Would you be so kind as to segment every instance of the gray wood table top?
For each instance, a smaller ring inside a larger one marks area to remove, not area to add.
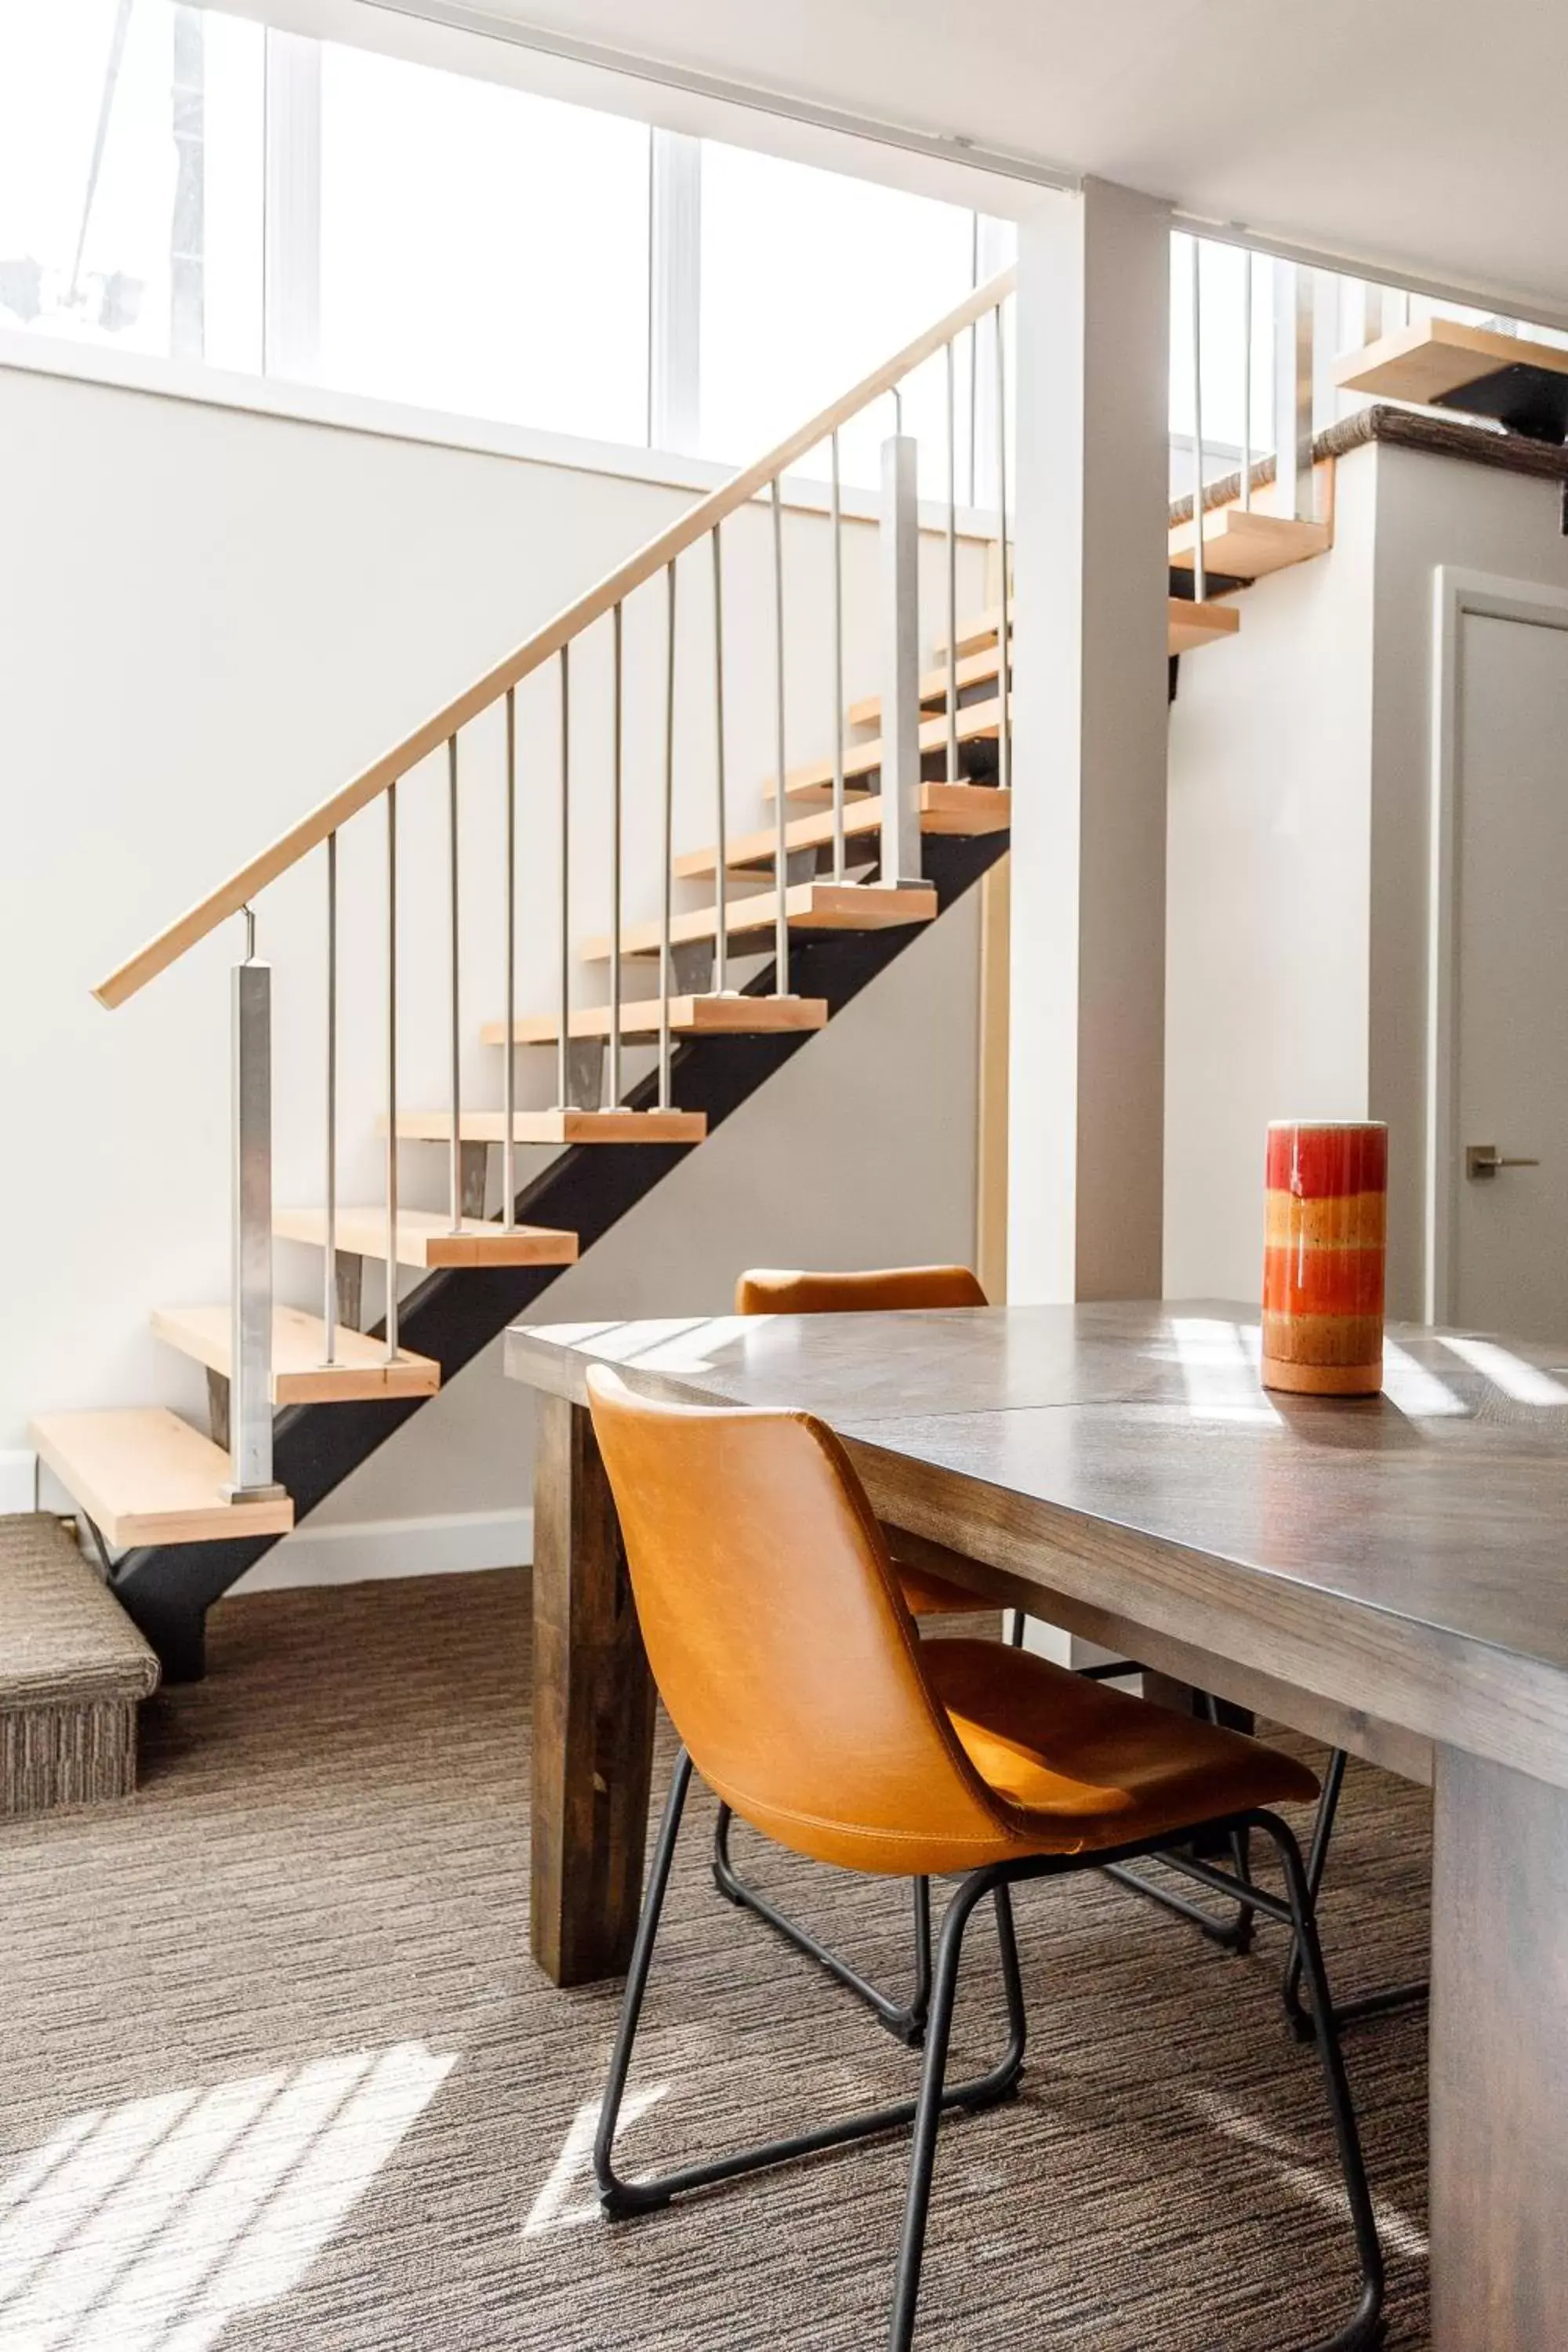
[[[826,1421],[849,1444],[880,1512],[898,1524],[1064,1591],[1063,1560],[1092,1555],[1098,1580],[1119,1570],[1118,1605],[1134,1585],[1184,1582],[1182,1625],[1152,1604],[1148,1622],[1191,1633],[1194,1604],[1229,1612],[1269,1605],[1282,1622],[1309,1601],[1320,1611],[1312,1634],[1385,1649],[1425,1637],[1426,1696],[1407,1720],[1427,1736],[1462,1738],[1479,1701],[1531,1717],[1529,1736],[1477,1741],[1500,1759],[1542,1769],[1540,1738],[1562,1751],[1550,1777],[1568,1778],[1568,1349],[1415,1326],[1390,1329],[1384,1395],[1365,1402],[1270,1396],[1258,1384],[1257,1310],[1207,1301],[536,1327],[508,1334],[508,1373],[581,1403],[591,1362],[615,1363],[642,1391],[689,1401],[805,1408]],[[1467,1692],[1443,1721],[1444,1679],[1464,1671]],[[1302,1670],[1272,1643],[1253,1663]],[[1234,1627],[1224,1646],[1241,1657],[1249,1646]],[[1369,1705],[1353,1673],[1341,1695]]]

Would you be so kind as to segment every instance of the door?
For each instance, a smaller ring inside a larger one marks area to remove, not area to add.
[[[1447,1163],[1448,1294],[1438,1313],[1453,1322],[1568,1342],[1568,614],[1543,592],[1541,606],[1506,612],[1468,609],[1460,597],[1448,639],[1451,667],[1447,899],[1446,930],[1452,968],[1448,994],[1449,1102],[1436,1139]]]

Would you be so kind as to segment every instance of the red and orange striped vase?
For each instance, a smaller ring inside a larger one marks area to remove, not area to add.
[[[1387,1130],[1384,1123],[1272,1122],[1268,1133],[1266,1241],[1262,1325],[1262,1381],[1267,1388],[1300,1393],[1353,1396],[1375,1394],[1382,1387],[1386,1234]]]

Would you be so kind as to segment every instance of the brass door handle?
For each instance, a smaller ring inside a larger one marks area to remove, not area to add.
[[[1465,1148],[1465,1171],[1468,1180],[1492,1179],[1501,1169],[1536,1167],[1541,1164],[1539,1159],[1501,1156],[1493,1144],[1472,1144]]]

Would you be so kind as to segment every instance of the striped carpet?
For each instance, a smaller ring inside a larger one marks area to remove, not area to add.
[[[209,1681],[161,1693],[146,1711],[142,1791],[127,1805],[0,1826],[0,2348],[13,2352],[770,2352],[784,2343],[857,2352],[879,2343],[904,2168],[897,2144],[822,2158],[614,2229],[596,2219],[585,2155],[617,2003],[615,1989],[555,1992],[531,1969],[527,1939],[527,1579],[506,1574],[246,1597],[214,1613]],[[1248,1961],[1225,1958],[1134,1899],[1089,1879],[1021,1891],[1017,1915],[1034,2035],[1022,2095],[1010,2108],[943,2127],[922,2308],[921,2352],[1036,2344],[1057,2352],[1258,2352],[1310,2342],[1349,2308],[1345,2233],[1312,2057],[1285,2037],[1275,2000],[1279,1932]],[[762,1928],[712,1897],[701,1853],[712,1810],[703,1798],[689,1825],[629,2102],[629,2170],[903,2093],[913,2062]],[[1420,1969],[1427,1832],[1419,1792],[1352,1769],[1324,1929],[1342,1993]],[[1355,2032],[1348,2046],[1391,2263],[1391,2345],[1425,2346],[1424,2033],[1399,2017]],[[737,1833],[737,1853],[893,1980],[908,1964],[906,1911],[894,1887],[816,1873]],[[987,2062],[999,2011],[990,1936],[983,1932],[956,2040],[959,2061]]]

